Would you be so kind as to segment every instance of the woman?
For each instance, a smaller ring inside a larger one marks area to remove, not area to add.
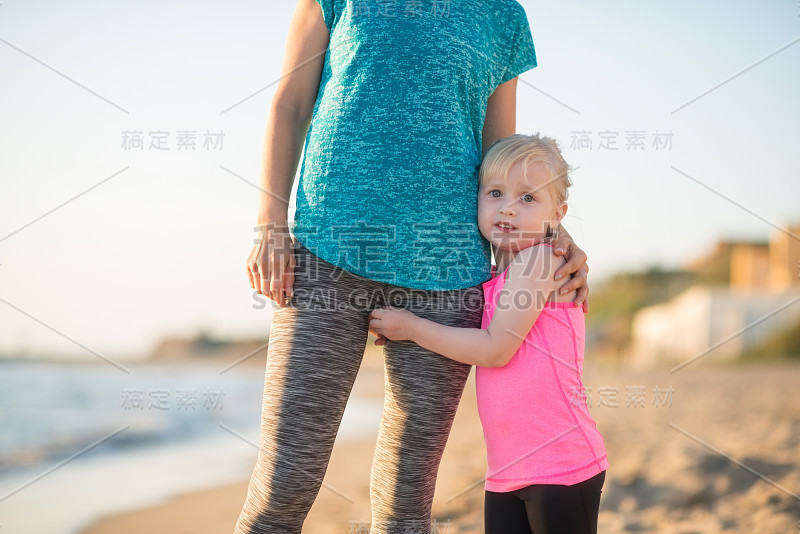
[[[490,251],[475,222],[478,167],[482,154],[494,141],[515,132],[516,75],[537,65],[525,10],[514,0],[299,0],[288,34],[282,77],[271,106],[265,138],[258,223],[261,235],[246,262],[252,288],[276,301],[267,360],[259,455],[236,533],[297,533],[319,490],[342,415],[366,345],[370,310],[388,305],[406,308],[428,319],[453,326],[479,328],[483,305],[482,283],[489,278]],[[387,341],[384,348],[386,386],[382,419],[371,477],[372,533],[428,532],[437,469],[470,366],[442,358],[410,342]],[[555,276],[573,277],[561,289],[563,293],[578,289],[578,304],[587,298],[585,257],[562,228],[557,246],[569,261]],[[288,197],[305,138],[294,223],[288,227]]]

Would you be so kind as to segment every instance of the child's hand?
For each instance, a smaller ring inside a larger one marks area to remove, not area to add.
[[[379,334],[375,332],[370,328],[369,331],[374,334],[377,338],[374,343],[374,345],[378,346],[382,346],[386,345],[387,339],[384,335]]]
[[[384,345],[386,338],[398,341],[412,339],[412,332],[413,322],[417,317],[410,311],[400,308],[388,307],[373,310],[370,314],[370,318],[369,327],[370,331],[378,337],[375,345]]]

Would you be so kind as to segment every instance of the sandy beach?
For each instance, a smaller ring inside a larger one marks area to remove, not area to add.
[[[800,365],[785,363],[724,365],[700,361],[671,374],[670,370],[632,371],[595,365],[586,369],[584,377],[591,409],[606,442],[610,465],[601,503],[600,533],[640,532],[699,533],[735,532],[798,533],[800,513]],[[440,469],[433,511],[437,533],[482,533],[483,478],[486,464],[472,376],[464,394]],[[144,532],[167,534],[205,534],[231,532],[246,493],[247,482],[184,495],[158,506],[104,518],[81,534],[124,534]],[[306,521],[304,532],[319,534],[362,532],[369,518],[369,473],[375,439],[337,444],[320,494]],[[368,358],[354,394],[369,396],[380,395],[382,381],[376,358]]]

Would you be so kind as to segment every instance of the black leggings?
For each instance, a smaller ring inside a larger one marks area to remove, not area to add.
[[[571,486],[538,484],[529,486],[512,492],[504,493],[485,491],[485,534],[596,534],[600,500],[606,472],[604,471],[589,479]]]

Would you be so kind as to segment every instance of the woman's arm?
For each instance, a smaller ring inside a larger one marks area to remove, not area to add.
[[[446,326],[417,316],[406,310],[394,308],[378,308],[370,314],[370,329],[392,340],[410,340],[427,349],[459,362],[487,367],[498,367],[506,365],[517,351],[534,324],[549,297],[557,289],[557,283],[553,281],[553,275],[564,260],[555,255],[549,246],[532,246],[518,253],[509,269],[504,287],[498,298],[498,303],[488,329],[462,328]]]
[[[247,260],[247,271],[251,287],[283,306],[291,292],[294,280],[294,260],[288,228],[288,208],[292,185],[317,96],[329,35],[319,4],[314,0],[298,0],[287,37],[281,76],[270,108],[263,145],[260,179],[260,192],[257,219],[260,235]]]
[[[482,135],[482,156],[484,156],[492,144],[496,141],[516,133],[516,98],[517,78],[515,77],[497,87],[488,100]]]

